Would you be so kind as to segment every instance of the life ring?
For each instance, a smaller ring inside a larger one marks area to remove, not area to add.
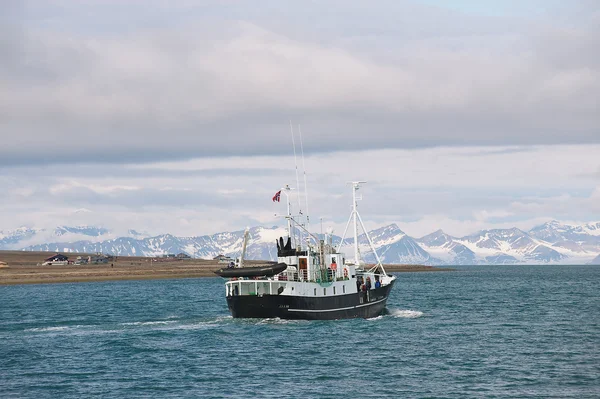
[[[344,268],[344,278],[347,278],[348,276],[348,269],[346,268]]]

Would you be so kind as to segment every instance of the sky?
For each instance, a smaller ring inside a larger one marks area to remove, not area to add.
[[[0,188],[0,231],[26,227],[52,228],[58,225],[101,225],[117,233],[133,229],[151,234],[202,235],[254,226],[284,225],[285,205],[271,202],[272,195],[286,183],[300,190],[302,212],[310,215],[314,230],[321,222],[341,235],[350,212],[350,180],[366,180],[359,208],[368,229],[395,223],[407,233],[418,237],[439,229],[460,237],[482,229],[512,227],[527,229],[552,219],[576,223],[600,220],[600,4],[596,1],[352,1],[248,1],[84,0],[8,1],[0,2]]]

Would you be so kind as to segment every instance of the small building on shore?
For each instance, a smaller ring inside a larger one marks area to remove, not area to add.
[[[45,259],[45,261],[49,262],[53,262],[68,261],[68,257],[65,255],[58,253]]]
[[[74,264],[77,265],[81,265],[88,264],[89,260],[89,257],[85,256],[78,256],[75,261]]]
[[[45,259],[42,265],[67,265],[68,263],[68,257],[62,254],[58,253]]]
[[[96,253],[98,254],[92,255],[88,258],[88,263],[93,264],[106,264],[112,261],[113,257],[109,255],[107,255],[100,253]]]
[[[182,252],[182,253],[177,254],[176,257],[178,259],[182,259],[180,260],[187,259],[191,259],[191,256],[187,254]]]

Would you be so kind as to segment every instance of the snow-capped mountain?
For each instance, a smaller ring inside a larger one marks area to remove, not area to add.
[[[21,227],[15,230],[7,231],[0,231],[0,249],[10,249],[17,248],[19,245],[21,243],[31,239],[39,232],[39,230],[26,227]]]
[[[111,237],[111,232],[107,229],[102,227],[88,226],[83,225],[81,226],[58,226],[53,229],[47,229],[23,227],[10,231],[0,231],[0,250],[20,249],[26,246],[39,244],[46,242],[71,242],[84,239],[89,239],[95,241],[105,240]]]
[[[109,234],[109,230],[101,227],[81,226],[72,227],[64,226],[59,226],[54,229],[54,235],[58,237],[69,234],[79,234],[92,237],[97,237]]]
[[[417,241],[423,248],[425,250],[433,256],[440,259],[444,262],[449,264],[466,265],[478,264],[476,257],[475,252],[459,242],[454,238],[445,233],[441,230],[436,231],[417,240]]]
[[[542,225],[535,227],[529,231],[531,236],[551,243],[555,247],[564,249],[575,252],[584,253],[589,252],[596,253],[600,252],[600,222],[593,222],[580,225],[576,225],[564,224],[554,220]]]
[[[378,248],[383,246],[392,244],[400,240],[406,236],[406,234],[395,223],[370,231],[369,236],[375,247]],[[368,245],[368,241],[365,233],[358,236],[359,245]],[[352,245],[354,241],[352,237],[351,239],[347,239],[347,243]]]
[[[406,235],[396,224],[392,224],[369,232],[370,237],[379,257],[383,263],[406,264],[425,264],[440,263],[439,259],[433,259],[432,256],[419,245],[416,240]],[[359,236],[360,247],[366,262],[376,262],[376,258],[369,247],[367,237],[363,234]],[[352,247],[354,239],[349,239],[347,244]]]
[[[500,255],[508,255],[513,257],[520,263],[540,263],[557,262],[567,257],[551,248],[544,242],[532,238],[528,233],[516,228],[504,229],[484,230],[472,235],[456,240],[480,256],[493,257]]]
[[[127,236],[130,237],[139,238],[143,238],[150,237],[151,235],[147,233],[143,232],[138,232],[138,231],[133,229],[129,229],[127,233]]]
[[[600,247],[592,247],[596,236],[586,235],[586,230],[570,229],[572,234],[578,234],[578,240],[567,241],[561,233],[565,233],[564,225],[554,222],[550,222],[540,226],[535,227],[528,232],[515,228],[486,230],[467,236],[459,238],[450,236],[440,231],[433,233],[418,240],[425,250],[434,256],[443,260],[447,264],[508,264],[553,263],[580,264],[587,263],[595,254],[600,253]],[[582,243],[588,243],[586,249],[582,249]],[[588,227],[595,224],[588,223],[586,229],[594,231]]]
[[[600,255],[600,222],[572,225],[552,221],[536,227],[527,232],[516,228],[483,230],[465,237],[454,237],[440,230],[417,239],[409,236],[394,223],[368,232],[374,246],[383,263],[410,263],[440,265],[503,264],[587,264]],[[118,255],[156,256],[168,253],[186,253],[192,257],[209,259],[221,254],[237,257],[241,251],[244,231],[224,232],[211,235],[188,237],[179,237],[168,234],[151,236],[131,230],[126,237],[115,237],[106,229],[86,226],[72,227],[62,226],[51,231],[22,228],[11,232],[0,232],[0,249],[12,249],[21,248],[25,250],[87,253],[100,252]],[[250,259],[274,260],[276,256],[276,246],[274,242],[278,237],[287,235],[283,227],[255,227],[250,229],[246,257]],[[359,249],[365,260],[370,263],[376,261],[364,234],[359,237]],[[353,238],[346,238],[342,249],[348,259],[353,259]],[[53,239],[42,244],[20,245],[35,239],[49,236]],[[332,240],[335,245],[340,242],[341,237],[333,236]],[[69,240],[76,236],[78,240]]]
[[[136,238],[132,237],[122,237],[96,242],[88,240],[84,240],[68,243],[57,242],[28,246],[23,250],[32,251],[38,251],[86,253],[102,252],[122,256],[159,256],[165,254],[185,253],[193,257],[210,259],[220,254],[235,256],[239,255],[242,246],[244,230],[232,232],[226,232],[209,235],[193,237],[178,237],[168,234],[151,237]],[[249,229],[249,239],[246,255],[248,259],[276,259],[275,239],[285,234],[285,229],[276,227],[269,228],[259,227]]]
[[[406,235],[399,240],[393,243],[387,244],[380,247],[376,247],[377,253],[383,263],[394,264],[439,264],[443,263],[439,259],[434,258],[417,243],[415,239]],[[365,261],[370,262],[375,262],[375,257],[370,253],[365,255]]]

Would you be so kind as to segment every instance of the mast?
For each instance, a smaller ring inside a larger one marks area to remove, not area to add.
[[[283,193],[284,193],[286,197],[287,209],[288,232],[288,236],[294,241],[294,237],[292,237],[292,231],[291,210],[291,206],[289,192],[292,189],[287,185],[281,189]]]
[[[247,227],[244,232],[243,241],[242,251],[239,260],[237,268],[238,267],[243,267],[243,264],[246,252],[248,238],[249,236],[249,228]]]
[[[355,259],[354,260],[355,265],[359,265],[360,260],[360,256],[358,238],[358,222],[357,218],[358,214],[357,207],[357,201],[362,199],[362,197],[357,197],[356,192],[362,183],[367,183],[364,181],[355,181],[351,182],[352,186],[353,200],[353,207],[352,212],[354,235],[354,255]]]
[[[359,266],[362,262],[360,257],[360,253],[358,241],[358,224],[360,223],[362,229],[366,237],[371,250],[377,260],[377,264],[368,271],[373,271],[378,268],[380,268],[383,274],[387,275],[384,268],[371,239],[365,227],[361,217],[357,209],[357,201],[362,200],[362,196],[357,196],[356,192],[360,187],[360,185],[366,183],[366,181],[354,181],[348,183],[352,185],[353,195],[352,211],[349,218],[336,251],[340,252],[341,248],[344,244],[345,237],[351,222],[353,222],[354,238],[354,265]]]

